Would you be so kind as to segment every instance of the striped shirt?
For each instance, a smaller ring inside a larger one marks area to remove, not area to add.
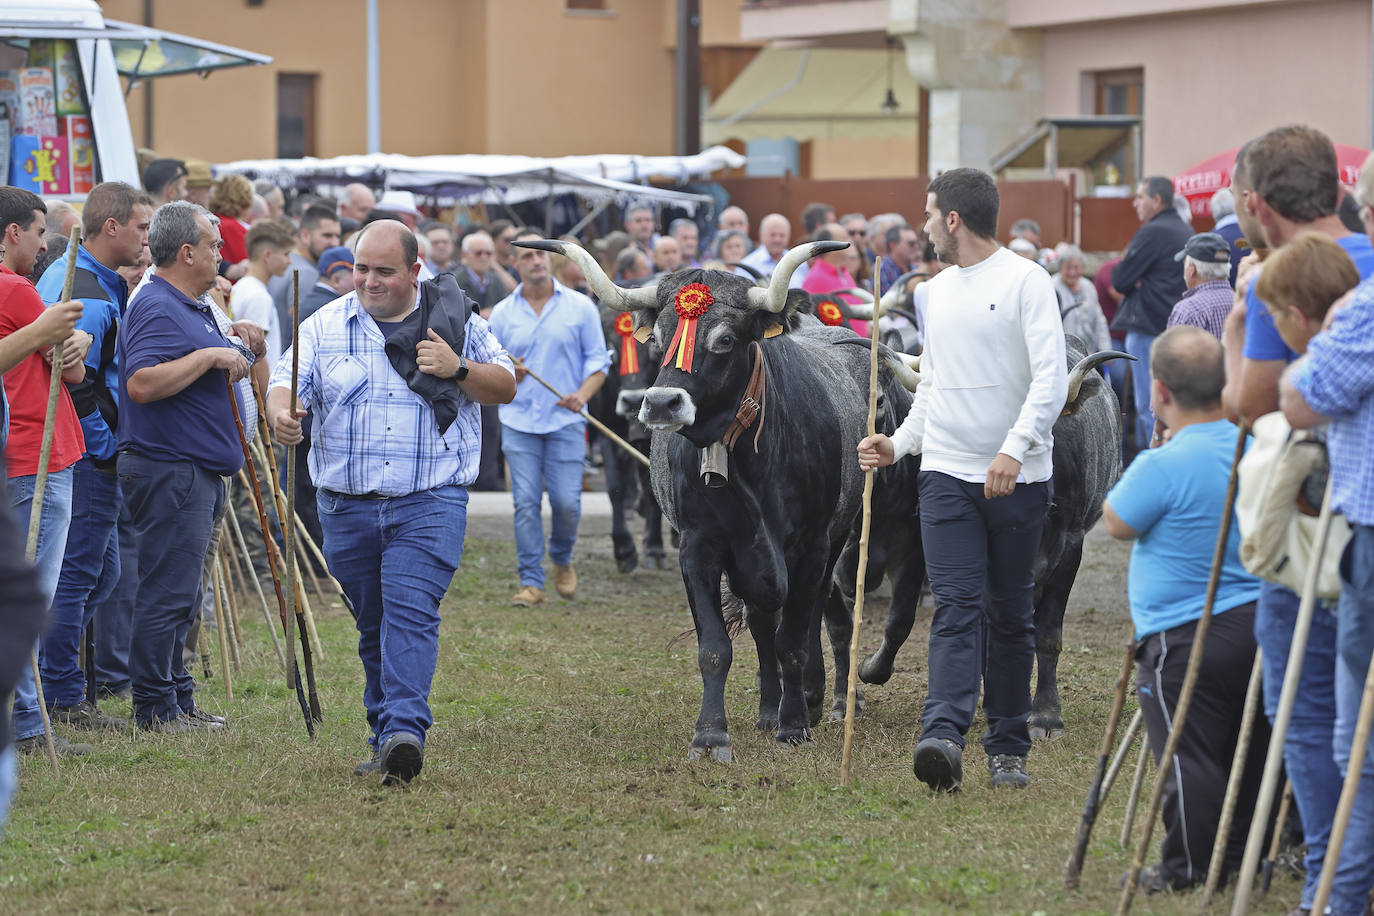
[[[353,292],[321,308],[300,325],[298,394],[302,404],[313,412],[309,470],[316,487],[354,495],[400,496],[448,485],[468,486],[476,479],[481,449],[480,406],[460,390],[460,408],[455,422],[441,435],[431,405],[412,390],[392,366],[384,350],[385,338],[372,317],[363,308]],[[463,356],[471,362],[501,365],[514,376],[511,361],[482,318],[473,314],[467,321]],[[271,376],[271,388],[289,388],[293,355],[289,349],[279,360]]]
[[[1306,355],[1293,371],[1292,383],[1312,410],[1332,418],[1327,443],[1331,466],[1334,510],[1342,512],[1352,524],[1374,525],[1374,449],[1369,448],[1374,439],[1374,278],[1364,280],[1356,289],[1350,304],[1336,314],[1329,329],[1311,338]]]

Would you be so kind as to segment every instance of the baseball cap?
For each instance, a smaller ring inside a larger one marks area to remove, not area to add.
[[[352,269],[354,265],[354,252],[345,246],[335,246],[327,249],[322,253],[317,263],[317,269],[322,278],[327,278],[335,271],[341,269]]]
[[[1173,257],[1175,261],[1180,262],[1186,257],[1191,257],[1200,262],[1207,263],[1230,263],[1230,245],[1221,235],[1211,232],[1194,234],[1186,242],[1184,248]]]
[[[186,181],[188,187],[209,187],[214,183],[209,163],[203,160],[195,159],[188,159],[184,161],[187,176]]]
[[[417,217],[424,215],[417,208],[414,193],[406,190],[386,190],[373,209],[393,213],[403,213]]]

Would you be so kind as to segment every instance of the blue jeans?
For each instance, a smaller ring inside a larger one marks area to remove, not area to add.
[[[547,490],[552,516],[551,532],[548,541],[548,554],[553,563],[563,566],[571,564],[579,524],[583,461],[586,449],[584,423],[577,422],[547,434],[530,434],[502,425],[502,448],[510,474],[514,509],[514,531],[521,584],[542,588],[545,580],[543,558],[545,549],[541,513],[542,495]]]
[[[112,693],[130,690],[129,656],[132,633],[133,606],[137,591],[138,566],[137,541],[127,503],[121,496],[116,531],[117,547],[120,559],[120,573],[114,591],[97,610],[94,620],[96,649],[95,668],[97,686]]]
[[[1137,357],[1137,361],[1130,363],[1132,386],[1136,409],[1136,449],[1149,449],[1154,426],[1155,419],[1150,406],[1150,382],[1149,353],[1156,336],[1128,330],[1125,341],[1125,351]]]
[[[35,563],[39,577],[39,585],[46,600],[51,605],[60,574],[71,514],[73,475],[69,468],[48,475],[42,502],[42,510]],[[25,665],[15,689],[13,712],[13,726],[15,739],[23,739],[43,734],[43,725],[31,665]],[[8,482],[12,507],[21,530],[28,531],[35,479],[34,475],[9,478]]]
[[[1284,764],[1301,817],[1306,845],[1306,874],[1301,901],[1302,905],[1310,908],[1315,895],[1340,794],[1340,776],[1331,754],[1332,732],[1336,715],[1335,673],[1336,651],[1336,618],[1334,606],[1320,602],[1314,609],[1289,725],[1284,741]],[[1292,590],[1278,584],[1264,583],[1258,600],[1254,627],[1256,642],[1263,654],[1263,693],[1266,716],[1274,722],[1285,676],[1300,599]],[[1338,874],[1336,889],[1342,890]]]
[[[330,571],[340,583],[354,608],[359,636],[358,652],[365,672],[364,701],[374,750],[393,733],[408,733],[423,741],[433,718],[427,701],[437,661],[439,605],[460,562],[465,529],[468,492],[452,484],[391,499],[352,499],[322,488],[316,493],[324,539],[323,550]]]
[[[12,795],[17,786],[17,778],[15,752],[12,744],[0,752],[0,837],[3,837],[3,827],[7,819],[10,801]]]
[[[72,518],[49,628],[44,637],[41,669],[46,703],[50,706],[72,706],[84,699],[86,680],[80,665],[85,629],[90,624],[96,608],[107,600],[117,584],[120,575],[117,524],[120,501],[118,480],[113,470],[101,471],[87,458],[82,458],[73,468]]]
[[[118,473],[123,497],[128,505],[138,543],[138,584],[132,619],[130,659],[134,717],[141,726],[174,719],[194,707],[193,680],[185,668],[182,651],[191,622],[201,605],[201,568],[210,545],[213,521],[226,497],[223,478],[189,461],[161,461],[124,451],[118,458]]]
[[[1341,560],[1342,593],[1338,605],[1338,643],[1341,652],[1336,664],[1336,718],[1333,739],[1334,758],[1343,779],[1350,764],[1350,749],[1374,642],[1374,526],[1352,525],[1352,535]],[[1363,913],[1374,881],[1374,768],[1374,741],[1367,748],[1361,772],[1359,788],[1343,842],[1336,886],[1331,897],[1329,912],[1338,916]]]

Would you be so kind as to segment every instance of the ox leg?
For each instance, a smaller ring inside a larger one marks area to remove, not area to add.
[[[788,594],[785,600],[775,638],[775,644],[782,681],[782,695],[779,711],[779,727],[776,738],[779,743],[795,745],[810,743],[808,699],[806,692],[806,677],[808,657],[813,635],[817,650],[819,643],[818,620],[826,587],[834,567],[817,557],[813,562],[802,561],[789,570]]]
[[[819,724],[824,714],[826,687],[824,659],[821,643],[821,629],[827,597],[819,596],[820,600],[811,615],[811,619],[807,632],[807,652],[803,675],[803,683],[807,709],[807,717],[808,725],[813,728]]]
[[[1065,551],[1061,560],[1049,577],[1040,600],[1035,609],[1035,624],[1037,671],[1036,688],[1028,721],[1028,729],[1031,739],[1056,738],[1062,736],[1065,728],[1057,682],[1057,664],[1062,648],[1063,621],[1069,595],[1081,561],[1082,541]]]
[[[890,546],[889,557],[898,558],[890,571],[893,575],[893,590],[882,641],[878,649],[859,664],[859,679],[868,684],[885,684],[892,675],[897,654],[907,640],[913,627],[926,575],[923,549],[918,530],[913,530],[913,536],[901,538]]]
[[[722,615],[720,588],[722,569],[719,557],[712,555],[695,543],[684,542],[682,554],[683,576],[698,642],[698,663],[703,685],[702,703],[689,751],[689,761],[709,756],[721,762],[731,762],[731,749],[725,707],[725,685],[732,659],[732,647]]]
[[[644,564],[646,568],[667,569],[662,533],[662,512],[653,494],[648,468],[637,463],[640,486],[640,497],[639,510],[644,520],[645,528],[643,544],[645,557]],[[643,450],[648,452],[647,442]]]
[[[850,644],[853,634],[853,617],[851,607],[838,584],[832,584],[825,608],[825,623],[832,652],[834,674],[831,719],[843,720],[846,708],[850,660]],[[863,707],[863,691],[856,691],[856,716],[861,715]]]
[[[599,441],[602,456],[607,492],[612,507],[612,526],[613,550],[618,570],[622,573],[632,572],[639,563],[633,537],[629,531],[626,516],[625,469],[623,453],[618,446],[604,436]]]
[[[764,612],[750,605],[745,611],[745,618],[756,647],[759,663],[757,682],[759,693],[759,715],[755,727],[760,731],[776,731],[779,726],[779,713],[782,691],[778,660],[774,644],[778,617],[776,613]]]

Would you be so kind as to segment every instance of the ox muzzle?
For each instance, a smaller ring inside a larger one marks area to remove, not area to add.
[[[637,418],[643,405],[646,389],[637,388],[635,389],[621,390],[618,394],[615,406],[616,415],[626,419]]]
[[[639,411],[638,419],[645,426],[655,431],[670,432],[676,431],[693,424],[696,418],[696,406],[689,392],[682,388],[654,386],[644,392],[642,405]]]

